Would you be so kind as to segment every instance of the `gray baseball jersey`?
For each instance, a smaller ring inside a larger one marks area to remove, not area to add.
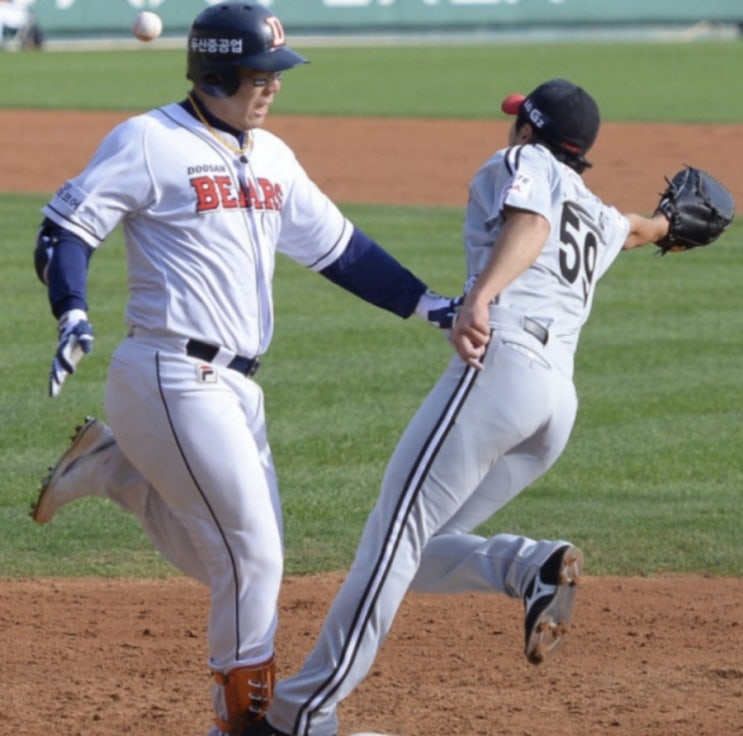
[[[551,233],[547,243],[534,264],[500,293],[496,304],[530,317],[549,329],[551,341],[558,341],[566,348],[575,351],[580,331],[590,312],[596,283],[609,267],[621,249],[629,229],[628,221],[618,210],[605,204],[587,188],[581,176],[557,160],[541,144],[512,147],[498,152],[478,171],[470,185],[470,199],[466,212],[464,238],[469,284],[473,282],[490,255],[490,250],[504,222],[501,212],[505,205],[538,213],[549,221]]]
[[[470,285],[487,261],[504,221],[502,214],[505,205],[542,214],[550,222],[550,237],[535,262],[500,293],[490,309],[493,334],[479,372],[455,356],[404,432],[387,467],[377,503],[365,527],[353,565],[330,610],[317,643],[298,675],[279,682],[267,718],[278,729],[303,736],[326,736],[337,732],[336,707],[366,676],[408,589],[437,593],[487,591],[522,597],[539,568],[565,540],[536,540],[504,533],[487,539],[470,533],[553,465],[567,444],[577,410],[577,399],[572,380],[573,358],[580,331],[590,312],[596,282],[621,250],[630,227],[626,218],[591,194],[580,177],[539,145],[526,145],[498,151],[477,173],[471,184],[463,234]]]

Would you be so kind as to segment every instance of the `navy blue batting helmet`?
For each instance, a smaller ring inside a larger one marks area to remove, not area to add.
[[[217,97],[231,97],[237,90],[240,83],[239,68],[247,68],[259,71],[274,72],[283,71],[309,61],[287,46],[283,26],[277,17],[265,7],[257,4],[241,2],[223,2],[214,5],[201,12],[193,22],[188,37],[187,66],[187,78],[209,95]]]

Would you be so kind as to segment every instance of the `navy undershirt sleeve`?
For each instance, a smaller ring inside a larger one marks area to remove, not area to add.
[[[405,268],[379,245],[359,229],[355,228],[345,252],[335,261],[319,273],[346,290],[372,304],[406,318],[412,314],[421,296],[427,288],[425,284]]]
[[[53,315],[59,319],[63,314],[71,309],[79,309],[87,311],[87,276],[89,261],[93,249],[77,236],[61,227],[52,225],[52,253],[46,271],[49,300]]]

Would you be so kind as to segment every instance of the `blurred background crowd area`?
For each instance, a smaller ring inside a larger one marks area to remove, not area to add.
[[[259,4],[269,7],[280,17],[289,34],[320,39],[324,42],[388,38],[396,42],[407,39],[476,41],[511,36],[529,40],[584,37],[590,40],[623,37],[661,39],[738,39],[743,31],[743,0],[558,0],[301,0],[259,0]],[[181,44],[195,15],[218,0],[0,0],[0,37],[3,50],[15,50],[112,45],[139,43],[130,36],[131,23],[138,12],[146,10],[158,13],[164,22],[164,34],[156,43],[163,46]]]

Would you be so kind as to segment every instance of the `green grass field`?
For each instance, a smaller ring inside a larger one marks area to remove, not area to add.
[[[649,574],[658,570],[742,576],[743,482],[741,380],[743,320],[739,286],[743,263],[743,226],[737,222],[721,243],[710,249],[660,259],[648,249],[622,256],[599,287],[593,315],[584,332],[575,373],[582,405],[570,445],[554,469],[487,524],[484,533],[506,530],[537,536],[566,536],[585,548],[592,574]],[[415,319],[407,323],[366,305],[282,258],[276,276],[277,337],[258,376],[267,396],[269,430],[285,503],[288,574],[341,569],[348,565],[366,515],[373,504],[385,463],[407,421],[448,360],[450,347],[432,330]],[[92,261],[90,285],[91,318],[98,332],[96,347],[54,402],[46,396],[47,371],[57,338],[43,289],[34,277],[31,254],[44,196],[0,195],[3,248],[0,337],[4,380],[0,385],[2,472],[0,481],[0,575],[168,575],[174,572],[151,548],[133,519],[107,502],[91,498],[65,508],[48,528],[36,527],[27,514],[39,478],[61,452],[75,423],[87,414],[102,415],[103,388],[109,355],[123,335],[125,285],[123,245],[118,231]],[[566,75],[597,92],[606,119],[743,122],[743,95],[733,94],[726,70],[741,67],[743,44],[518,46],[307,50],[314,64],[288,75],[278,112],[305,113],[490,117],[505,91],[526,90],[548,76]],[[180,53],[142,52],[0,54],[0,107],[56,107],[142,109],[180,97],[187,90]],[[346,213],[408,265],[443,291],[458,292],[463,277],[460,209],[344,206]],[[145,72],[156,87],[144,91],[139,80]]]
[[[743,118],[743,82],[734,71],[743,67],[743,42],[702,42],[690,44],[669,43],[541,44],[528,46],[500,43],[473,45],[330,48],[300,49],[312,62],[285,75],[283,92],[272,109],[281,114],[365,115],[464,118],[488,118],[497,113],[501,98],[513,91],[527,91],[546,79],[563,75],[586,87],[596,98],[606,119],[630,121],[740,122]],[[181,51],[143,47],[134,51],[86,52],[51,51],[39,54],[0,54],[0,107],[61,108],[128,110],[146,109],[185,95],[189,84],[185,77],[185,58]]]

